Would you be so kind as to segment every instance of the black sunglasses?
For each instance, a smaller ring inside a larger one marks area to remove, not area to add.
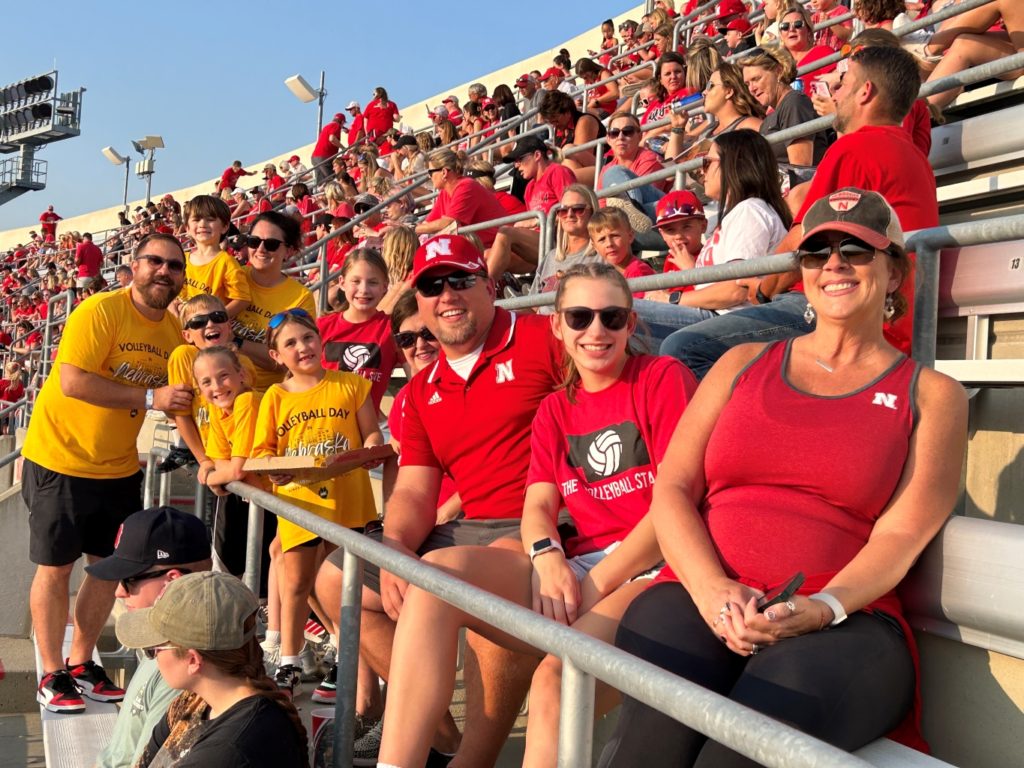
[[[169,568],[156,571],[147,572],[134,576],[120,579],[120,584],[124,591],[130,593],[134,585],[144,581],[150,580],[164,576],[173,571],[177,571],[183,575],[193,572],[186,568],[176,568]]]
[[[819,248],[812,250],[798,250],[797,254],[801,267],[815,270],[822,269],[829,260],[833,252],[838,253],[842,261],[852,266],[864,266],[871,263],[875,259],[877,251],[874,247],[856,238],[850,238],[833,245],[826,244]]]
[[[804,28],[805,24],[803,20],[796,20],[792,22],[783,22],[779,24],[779,29],[784,32],[788,31],[790,28],[798,30]]]
[[[613,139],[617,139],[620,135],[625,138],[628,139],[640,133],[640,129],[634,126],[629,126],[624,128],[613,128],[608,130],[607,133],[608,138]]]
[[[289,317],[301,317],[311,319],[310,315],[306,310],[299,308],[292,308],[278,313],[271,318],[268,323],[268,329],[273,330],[279,326]]]
[[[446,169],[442,167],[442,168],[427,168],[428,174],[432,174],[437,172],[441,172]]]
[[[160,256],[148,254],[140,254],[134,258],[136,261],[143,260],[147,261],[153,268],[158,270],[162,267],[166,265],[170,272],[179,273],[184,273],[186,265],[184,261],[173,259],[166,259]]]
[[[217,324],[227,322],[229,318],[227,311],[216,310],[206,314],[199,314],[192,317],[185,323],[184,327],[188,330],[198,330],[204,328],[210,322]]]
[[[421,339],[427,342],[433,342],[437,338],[425,327],[418,331],[403,331],[395,334],[394,337],[397,344],[401,349],[407,349],[415,346],[417,339]]]
[[[430,277],[423,277],[416,281],[416,290],[424,297],[436,297],[441,295],[446,284],[456,291],[465,291],[475,286],[478,280],[479,275],[469,273],[462,270],[458,270],[442,276]]]
[[[586,307],[570,307],[560,311],[567,325],[574,331],[583,331],[590,327],[595,317],[599,315],[601,324],[608,330],[615,331],[623,329],[626,325],[630,316],[631,310],[623,307],[609,307],[597,310]]]
[[[245,239],[246,244],[250,249],[257,250],[262,244],[266,252],[271,253],[276,251],[283,243],[282,239],[272,238],[260,238],[249,234]]]

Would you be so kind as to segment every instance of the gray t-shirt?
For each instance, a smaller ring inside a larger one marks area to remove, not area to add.
[[[557,259],[557,249],[553,249],[546,254],[539,264],[533,282],[528,290],[528,294],[535,294],[554,291],[557,287],[560,275],[571,267],[581,264],[590,263],[602,263],[602,259],[589,243],[583,249],[574,253],[566,254],[563,259]],[[550,314],[554,312],[554,306],[539,307],[539,314]]]
[[[111,740],[96,760],[98,768],[130,768],[135,765],[150,739],[154,726],[164,718],[170,703],[180,692],[168,686],[160,674],[156,660],[140,658],[140,662],[128,685],[114,728]]]

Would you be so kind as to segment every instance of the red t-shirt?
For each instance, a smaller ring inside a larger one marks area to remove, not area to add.
[[[78,266],[77,275],[80,278],[88,278],[95,277],[99,275],[103,259],[102,251],[94,243],[86,241],[82,241],[76,247],[75,261]]]
[[[395,121],[400,117],[398,109],[394,102],[389,101],[385,104],[381,103],[379,99],[375,99],[368,103],[363,113],[365,121],[365,128],[368,138],[374,139],[391,129]]]
[[[800,223],[809,207],[822,197],[844,187],[855,187],[880,193],[895,210],[905,233],[938,225],[938,210],[935,178],[927,158],[911,140],[910,135],[900,126],[865,126],[838,139],[826,152],[816,170],[803,206],[793,222]],[[909,355],[913,329],[914,280],[911,274],[901,285],[900,292],[908,301],[908,312],[893,324],[885,324],[886,340]]]
[[[527,484],[548,483],[556,486],[579,534],[565,542],[568,557],[596,551],[624,538],[649,511],[656,472],[682,413],[697,387],[696,377],[681,363],[673,358],[644,355],[629,358],[617,382],[603,391],[591,393],[579,388],[575,391],[576,405],[570,403],[565,389],[550,395],[542,402],[534,421]]]
[[[340,138],[341,124],[333,120],[321,130],[311,156],[321,160],[332,157],[337,153],[338,147],[330,141],[333,138]]]
[[[931,128],[931,116],[926,99],[916,99],[913,104],[910,111],[902,123],[902,127],[910,133],[913,142],[923,153],[927,157],[930,153],[932,143]]]
[[[283,177],[278,174],[275,174],[265,179],[265,193],[268,195],[283,186],[285,181]]]
[[[359,139],[358,133],[364,130],[364,118],[363,113],[357,113],[354,118],[348,132],[348,144],[350,147],[356,144]]]
[[[25,390],[23,382],[19,381],[15,384],[10,380],[4,379],[0,379],[0,400],[8,402],[15,402],[19,400],[24,396]]]
[[[251,226],[255,220],[260,214],[271,211],[272,207],[270,201],[265,197],[255,202],[244,222],[248,225]]]
[[[814,40],[816,44],[829,47],[834,51],[838,50],[846,43],[833,32],[836,27],[843,27],[852,30],[853,22],[849,19],[818,31],[814,33]],[[812,22],[815,27],[825,21],[849,13],[849,9],[841,5],[837,5],[827,11],[812,13]]]
[[[808,65],[818,60],[837,53],[834,49],[821,45],[815,45],[807,51],[799,61],[798,68]],[[804,83],[804,91],[807,95],[811,93],[811,84],[821,76],[836,69],[836,61],[830,64],[811,71],[799,78]]]
[[[436,365],[419,373],[410,383],[404,411],[402,453],[402,465],[435,467],[451,475],[460,496],[466,519],[521,518],[530,453],[531,427],[540,402],[562,382],[562,346],[551,333],[549,319],[540,315],[516,315],[497,307],[492,325],[477,362],[466,382],[450,367],[443,352]]]
[[[565,189],[569,186],[576,183],[576,178],[573,172],[559,163],[551,163],[539,177],[535,178],[528,183],[525,192],[526,204],[529,210],[543,211],[546,215],[554,205],[558,204]]]
[[[634,257],[623,271],[623,275],[628,279],[638,277],[657,274],[645,261]],[[640,291],[633,294],[635,298],[643,299],[645,295],[645,291]]]
[[[356,243],[343,242],[339,238],[335,238],[327,242],[327,256],[329,271],[333,273],[343,266],[347,257],[348,253],[356,247]]]
[[[39,218],[44,235],[54,236],[57,229],[56,222],[63,218],[54,212],[46,211],[41,214]]]
[[[526,212],[527,208],[521,200],[505,190],[495,190],[494,194],[505,211],[507,215],[513,215]]]
[[[391,437],[401,445],[402,439],[402,427],[404,416],[404,409],[409,385],[405,384],[395,395],[392,406],[388,416],[388,425]],[[436,506],[439,507],[449,500],[456,492],[455,483],[448,474],[443,473]],[[399,467],[402,463],[400,452],[398,458]]]
[[[222,175],[220,189],[234,189],[239,178],[246,175],[255,175],[243,169],[236,170],[233,166],[226,168]]]
[[[390,317],[379,310],[372,319],[362,323],[352,323],[346,320],[341,312],[328,314],[318,318],[317,323],[323,342],[323,364],[325,368],[356,373],[372,382],[371,395],[375,409],[379,411],[381,401],[389,382],[391,374],[398,360],[398,349],[391,332]]]
[[[501,218],[508,215],[494,194],[470,177],[462,177],[452,192],[445,190],[440,192],[434,206],[425,221],[434,221],[443,217],[449,217],[455,220],[460,226],[464,226]],[[497,227],[492,227],[476,232],[485,246],[490,247],[497,233]]]
[[[657,154],[645,148],[641,148],[633,161],[629,164],[628,168],[639,177],[661,170],[665,167]],[[669,177],[659,182],[651,183],[656,188],[668,193],[673,183],[673,179]],[[611,159],[602,170],[599,189],[603,188],[603,178],[608,168],[621,164],[615,159]]]

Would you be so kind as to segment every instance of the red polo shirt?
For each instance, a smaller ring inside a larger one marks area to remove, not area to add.
[[[455,220],[460,227],[502,218],[508,215],[494,193],[470,177],[463,177],[456,185],[453,191],[441,191],[425,221],[433,221],[443,217],[449,217]],[[497,233],[497,226],[475,232],[487,248],[492,245]]]
[[[496,307],[494,321],[474,369],[466,382],[451,369],[443,352],[436,364],[416,375],[410,383],[404,411],[401,465],[435,467],[453,477],[467,519],[521,518],[529,460],[532,425],[539,403],[562,382],[562,345],[552,335],[548,317],[533,314],[517,315]]]
[[[324,159],[334,157],[337,153],[338,147],[330,141],[333,138],[340,138],[341,124],[333,120],[321,130],[316,144],[312,153],[312,157]]]

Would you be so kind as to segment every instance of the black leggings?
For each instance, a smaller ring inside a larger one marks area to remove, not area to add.
[[[858,611],[837,628],[783,640],[751,657],[738,656],[721,643],[702,618],[689,595],[680,583],[661,583],[647,590],[631,603],[617,631],[616,644],[619,648],[847,751],[853,751],[886,734],[900,723],[913,703],[915,681],[913,663],[901,631],[892,618]],[[625,696],[616,730],[599,761],[602,768],[676,766],[735,768],[760,765],[660,712]]]

